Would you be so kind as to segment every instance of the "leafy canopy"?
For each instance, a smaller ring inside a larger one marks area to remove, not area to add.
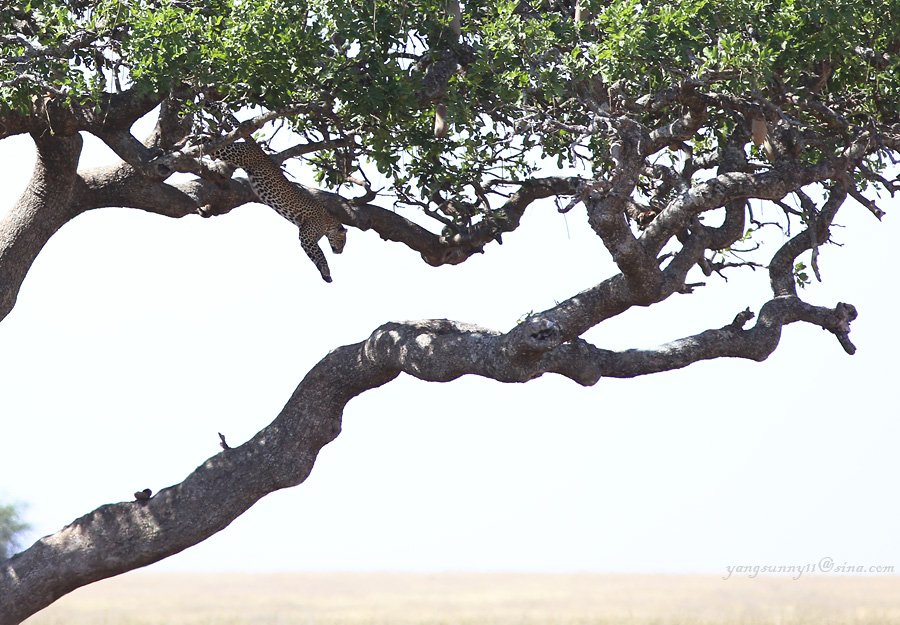
[[[180,96],[184,114],[194,115],[197,133],[217,132],[226,115],[249,110],[277,110],[297,102],[317,105],[289,119],[293,129],[309,141],[336,141],[340,146],[312,157],[322,183],[335,189],[372,166],[389,179],[399,201],[439,212],[456,201],[447,221],[470,221],[489,209],[488,195],[531,173],[543,158],[600,172],[608,168],[609,133],[603,122],[604,113],[624,109],[645,124],[670,113],[684,103],[663,101],[648,111],[633,104],[685,80],[748,103],[773,102],[799,123],[821,128],[821,140],[806,158],[841,150],[843,135],[869,123],[900,123],[900,3],[896,0],[733,0],[725,4],[708,0],[623,0],[582,2],[590,19],[574,22],[574,2],[466,1],[461,37],[452,31],[446,0],[368,1],[218,0],[33,0],[22,7],[0,7],[3,35],[0,46],[0,107],[27,112],[40,97],[62,98],[82,106],[100,102],[105,94],[126,90]],[[730,131],[734,110],[713,111],[708,129],[689,141],[697,154],[714,148],[715,137]],[[446,105],[452,132],[438,140],[432,135],[433,107],[438,101]]]

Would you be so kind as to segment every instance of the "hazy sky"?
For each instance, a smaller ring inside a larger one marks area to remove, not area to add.
[[[470,376],[448,384],[423,383],[406,376],[350,402],[339,438],[324,448],[306,484],[268,496],[217,536],[156,566],[154,570],[243,571],[299,570],[721,572],[734,565],[806,565],[830,557],[839,565],[900,567],[900,545],[896,532],[900,429],[896,360],[900,338],[893,315],[900,303],[890,271],[900,202],[883,202],[889,213],[881,224],[864,208],[849,201],[838,214],[837,245],[824,247],[819,260],[825,281],[801,292],[808,302],[830,306],[842,300],[858,307],[851,337],[860,350],[850,358],[827,331],[798,323],[786,328],[779,349],[764,363],[723,359],[633,380],[604,379],[589,389],[552,374],[527,384],[507,385]],[[295,228],[267,207],[253,203],[222,217],[171,219],[127,209],[104,209],[80,216],[54,236],[28,274],[14,311],[0,325],[0,499],[28,502],[29,543],[105,503],[131,499],[133,491],[176,484],[218,449],[218,431],[237,446],[273,419],[305,373],[333,347],[362,340],[385,321],[441,317],[507,330],[527,312],[542,310],[615,273],[606,250],[587,225],[583,205],[562,217],[551,203],[530,207],[519,230],[459,267],[430,268],[406,247],[351,228],[343,256],[327,255],[335,283],[325,284],[300,247]],[[748,305],[755,313],[770,296],[766,271],[745,271],[706,280],[708,286],[648,309],[634,309],[594,329],[585,337],[604,348],[646,347],[726,324]],[[0,211],[6,211],[27,183],[34,157],[28,138],[0,141],[4,172]],[[88,166],[112,158],[89,146]]]

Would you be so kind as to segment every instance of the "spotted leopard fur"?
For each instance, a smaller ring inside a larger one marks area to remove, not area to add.
[[[334,253],[341,254],[346,241],[346,230],[339,220],[330,214],[323,206],[306,195],[287,179],[279,166],[272,161],[259,145],[251,141],[233,143],[212,153],[213,158],[224,161],[234,166],[244,169],[247,174],[252,188],[262,203],[267,204],[288,220],[298,226],[301,246],[318,269],[323,279],[330,284],[332,280],[326,259],[318,243],[322,236],[326,236]]]

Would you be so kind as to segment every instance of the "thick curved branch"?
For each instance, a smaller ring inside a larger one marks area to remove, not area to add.
[[[206,217],[225,214],[241,204],[259,201],[246,181],[218,176],[219,184],[200,178],[173,185],[147,176],[127,163],[77,172],[81,138],[76,134],[68,138],[46,135],[37,138],[39,157],[32,184],[0,226],[0,320],[13,309],[19,288],[30,266],[51,235],[74,216],[91,209],[112,206],[135,208],[174,218],[197,213]],[[468,231],[448,237],[434,234],[395,213],[373,205],[357,205],[339,195],[311,189],[305,189],[346,223],[364,230],[374,228],[384,239],[401,242],[417,252],[431,265],[457,264],[482,251],[486,243],[517,227],[526,208],[537,199],[563,194],[574,194],[582,181],[577,178],[552,177],[521,182],[519,189],[492,217],[476,225]],[[248,132],[265,118],[261,115],[235,132]],[[144,145],[127,139],[130,144]],[[50,148],[44,144],[63,147]]]
[[[744,198],[725,203],[725,218],[721,226],[714,228],[708,228],[710,239],[707,248],[718,250],[729,247],[744,235],[747,200]],[[751,140],[751,122],[744,124],[736,124],[725,143],[717,174],[745,171],[748,164],[744,146]]]
[[[143,142],[148,148],[153,149],[167,151],[177,147],[189,136],[192,130],[193,115],[185,112],[182,100],[169,96],[160,105],[160,110],[155,127],[151,133]]]
[[[789,193],[804,186],[842,176],[849,162],[842,158],[805,167],[799,166],[793,162],[783,162],[779,168],[756,174],[741,172],[726,172],[697,185],[687,192],[681,194],[666,207],[647,227],[641,239],[641,243],[647,251],[657,254],[669,239],[683,230],[693,216],[705,211],[721,207],[733,201],[749,198],[779,200]]]
[[[647,143],[646,133],[640,125],[626,117],[616,120],[617,139],[611,144],[610,154],[614,167],[608,184],[594,184],[585,189],[583,199],[588,211],[588,220],[591,227],[599,236],[630,287],[648,303],[654,300],[654,294],[658,291],[661,277],[655,254],[648,254],[635,237],[626,219],[627,209],[633,201],[631,197],[644,164],[644,153],[642,146]]]
[[[385,324],[365,341],[333,350],[309,372],[275,420],[246,443],[211,457],[179,484],[165,488],[149,499],[104,505],[0,564],[0,595],[4,599],[0,625],[15,625],[77,587],[161,560],[217,533],[267,493],[302,483],[312,469],[319,450],[339,434],[344,406],[355,396],[389,382],[403,372],[428,381],[448,381],[470,373],[505,382],[525,382],[548,372],[560,373],[584,385],[594,384],[602,377],[630,377],[679,368],[697,361],[725,356],[763,360],[777,347],[783,324],[804,320],[834,331],[847,332],[856,310],[841,303],[834,310],[811,306],[794,297],[775,298],[763,306],[757,324],[747,331],[742,328],[753,314],[742,312],[732,324],[650,350],[611,351],[598,349],[581,340],[566,342],[557,325],[544,319],[529,319],[504,334],[475,326],[444,320]]]
[[[83,210],[106,207],[120,207],[135,208],[169,217],[178,218],[193,214],[199,214],[206,217],[225,214],[237,206],[258,201],[249,184],[244,179],[224,179],[225,183],[220,185],[200,179],[174,184],[150,180],[125,163],[114,166],[99,168],[79,172],[84,182],[84,193],[78,198]]]
[[[808,250],[815,250],[820,244],[828,241],[830,237],[829,229],[835,217],[838,210],[849,195],[845,185],[839,184],[832,188],[828,199],[818,214],[812,214],[808,216],[808,226],[800,233],[785,243],[775,254],[769,264],[770,283],[775,296],[797,296],[796,285],[793,273],[794,262],[799,255]]]
[[[165,167],[151,167],[150,163],[158,153],[158,151],[148,147],[131,134],[129,130],[117,129],[109,132],[103,132],[97,135],[114,153],[136,170],[140,171],[142,175],[152,180],[163,180],[174,173]]]
[[[32,115],[25,115],[18,111],[6,111],[0,118],[0,139],[20,134],[31,133],[40,131],[42,127],[39,121]]]
[[[54,233],[76,216],[90,209],[117,206],[135,208],[175,218],[196,214],[206,216],[223,214],[238,206],[257,199],[247,182],[232,180],[221,186],[200,179],[173,185],[149,180],[126,164],[77,172],[82,141],[79,134],[63,137],[47,135],[34,137],[38,155],[32,179],[22,196],[0,223],[0,320],[6,317],[14,307],[20,287],[35,259]]]
[[[706,121],[708,117],[707,103],[705,99],[696,94],[695,90],[691,85],[683,87],[684,93],[683,100],[690,108],[682,117],[666,125],[653,130],[649,134],[649,142],[645,149],[646,155],[653,154],[666,147],[679,144],[693,135]]]
[[[76,172],[82,146],[82,138],[77,134],[70,136],[55,136],[48,134],[33,136],[37,149],[37,160],[32,177],[26,190],[8,214],[0,222],[0,319],[4,319],[14,306],[21,285],[34,260],[53,234],[67,222],[82,211],[74,205],[73,199],[84,184]]]
[[[51,99],[38,100],[32,117],[39,126],[55,134],[71,134],[81,131],[87,131],[98,136],[108,133],[129,130],[135,122],[158,106],[164,99],[164,95],[152,92],[146,93],[131,89],[122,93],[100,94],[98,102],[89,102],[83,105],[74,104]]]

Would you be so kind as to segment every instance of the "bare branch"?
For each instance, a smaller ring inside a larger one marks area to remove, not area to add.
[[[565,341],[560,327],[548,319],[531,318],[504,334],[475,326],[444,320],[384,324],[365,341],[333,350],[307,374],[276,419],[244,445],[226,449],[206,461],[184,480],[149,497],[102,506],[0,565],[0,594],[5,600],[0,625],[15,625],[67,593],[86,584],[153,563],[208,538],[225,527],[267,493],[302,483],[309,474],[320,449],[339,434],[344,407],[351,398],[391,381],[403,371],[422,380],[445,382],[470,373],[505,382],[523,382],[552,371],[584,385],[595,384],[602,376],[631,377],[684,367],[694,362],[726,356],[763,360],[778,346],[782,325],[802,320],[822,326],[846,341],[850,323],[856,314],[852,306],[840,304],[834,309],[811,306],[794,297],[778,297],[764,304],[755,327],[744,331],[743,326],[752,316],[748,310],[738,315],[731,324],[649,350],[610,351],[598,349],[581,340]],[[241,476],[239,489],[235,487],[235,475]]]
[[[63,59],[68,57],[74,50],[86,47],[101,37],[104,34],[85,30],[79,30],[66,38],[59,46],[47,47],[37,43],[32,43],[20,35],[4,35],[2,39],[4,43],[23,46],[24,52],[19,56],[0,59],[0,65],[23,65],[37,58],[56,58]]]
[[[887,214],[875,204],[875,202],[865,197],[854,187],[849,189],[849,194],[858,202],[868,209],[876,218],[880,220]]]
[[[598,377],[628,378],[681,368],[699,361],[727,357],[736,357],[759,361],[765,360],[776,348],[780,340],[782,326],[799,321],[809,322],[835,333],[847,353],[851,354],[856,350],[848,340],[849,324],[856,316],[855,308],[847,304],[839,303],[834,309],[812,306],[794,297],[780,297],[769,301],[761,309],[758,321],[753,328],[746,330],[741,328],[752,316],[749,310],[739,314],[731,324],[716,330],[708,330],[697,335],[671,342],[653,349],[616,352],[597,349],[579,340],[578,345],[582,360],[572,371],[591,372]]]
[[[271,154],[270,158],[277,163],[280,164],[286,160],[314,152],[324,150],[329,150],[348,145],[349,140],[345,139],[339,139],[337,140],[316,142],[312,143],[299,144],[275,154]]]
[[[520,181],[518,190],[499,208],[491,212],[486,218],[467,229],[460,229],[448,235],[438,235],[393,212],[371,204],[358,204],[337,194],[315,189],[303,189],[345,223],[363,230],[374,229],[385,240],[400,242],[417,251],[428,264],[434,266],[459,264],[475,254],[482,253],[485,245],[499,237],[502,233],[511,232],[517,228],[526,209],[536,200],[557,195],[574,195],[583,183],[582,179],[571,177],[548,177]]]

